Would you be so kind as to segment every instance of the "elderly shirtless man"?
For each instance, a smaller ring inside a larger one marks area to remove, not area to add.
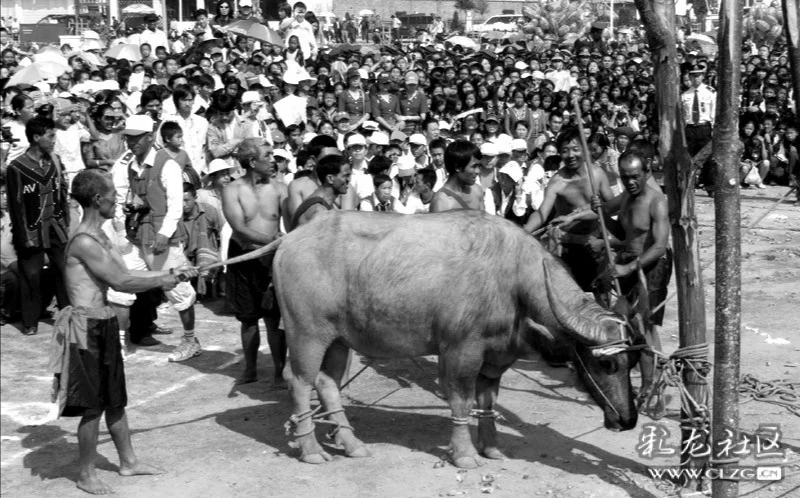
[[[661,350],[659,328],[663,322],[664,308],[651,314],[650,310],[665,300],[672,269],[672,253],[668,246],[670,228],[667,201],[660,189],[653,188],[648,181],[650,174],[647,160],[636,151],[627,150],[619,159],[620,178],[624,187],[618,221],[608,218],[607,225],[612,234],[623,242],[624,248],[618,255],[614,267],[614,275],[620,279],[620,285],[628,303],[639,303],[638,309],[646,307],[645,334],[648,344],[657,350]],[[646,392],[647,388],[652,381],[654,358],[648,354],[642,356],[642,392]]]
[[[603,243],[597,216],[590,208],[592,197],[592,190],[582,150],[578,128],[569,128],[559,135],[556,144],[565,165],[553,177],[546,188],[544,198],[539,210],[533,213],[524,228],[532,233],[547,223],[554,208],[557,221],[564,221],[559,225],[561,253],[561,258],[570,270],[577,282],[585,292],[594,292],[597,298],[607,291],[606,286],[598,283],[597,277],[603,273],[606,267],[603,250]],[[592,174],[600,196],[605,202],[613,198],[606,174],[599,168],[590,165],[588,169]],[[577,212],[581,212],[581,219],[574,221],[567,217]]]
[[[222,204],[224,215],[231,227],[232,233],[227,257],[231,258],[244,254],[273,241],[282,235],[279,230],[282,204],[288,194],[286,186],[275,179],[275,165],[271,146],[262,138],[248,138],[241,143],[238,150],[238,159],[246,174],[225,187],[222,194]],[[245,369],[237,384],[257,381],[257,358],[260,342],[259,319],[264,318],[267,333],[267,338],[275,367],[274,384],[281,386],[285,384],[282,374],[286,362],[287,352],[285,333],[278,328],[280,314],[274,294],[268,269],[256,260],[228,266],[226,281],[226,300],[241,325],[241,337],[245,360]]]
[[[59,311],[54,328],[50,369],[55,375],[53,387],[53,402],[58,401],[58,415],[69,417],[82,416],[78,429],[80,476],[77,482],[79,488],[91,494],[108,494],[114,491],[97,477],[95,468],[96,452],[100,419],[103,414],[120,458],[119,473],[124,476],[160,474],[161,470],[140,461],[134,453],[125,409],[127,397],[124,369],[119,338],[120,331],[115,311],[107,304],[106,295],[109,287],[120,292],[135,293],[157,288],[171,290],[181,281],[198,275],[196,270],[185,268],[156,271],[129,271],[120,254],[101,228],[101,224],[115,216],[116,192],[111,177],[98,169],[79,171],[72,182],[72,196],[83,208],[83,219],[68,244],[65,253],[65,281],[71,305]]]

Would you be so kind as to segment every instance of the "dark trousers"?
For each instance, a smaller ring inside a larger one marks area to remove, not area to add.
[[[130,310],[130,338],[132,342],[138,342],[143,338],[151,335],[151,327],[157,319],[157,307],[161,304],[162,291],[158,289],[151,290],[136,294],[137,297]]]
[[[18,266],[16,261],[0,273],[0,312],[5,318],[10,319],[19,309],[19,300],[20,278],[18,271]]]
[[[696,155],[703,147],[711,141],[712,135],[712,129],[710,124],[707,123],[702,125],[686,125],[685,132],[688,153],[692,156]],[[700,168],[698,180],[698,184],[705,185],[707,189],[710,189],[712,184],[711,165],[711,160],[709,159]]]
[[[47,294],[43,286],[43,273],[46,254],[49,259],[50,266],[53,270],[54,287],[59,309],[69,306],[69,301],[64,280],[65,254],[65,246],[61,245],[45,249],[37,248],[17,249],[18,263],[20,278],[20,296],[22,320],[23,327],[31,327],[36,326],[43,310],[43,296]]]

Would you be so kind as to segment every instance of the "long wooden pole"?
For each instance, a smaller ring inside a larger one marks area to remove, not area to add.
[[[679,92],[680,85],[677,58],[675,14],[675,6],[672,0],[634,0],[646,29],[648,42],[654,62],[654,79],[656,83],[656,95],[659,135],[659,153],[665,168],[665,181],[672,227],[672,242],[675,255],[676,283],[678,291],[679,347],[683,348],[706,343],[705,302],[702,283],[699,253],[699,233],[695,209],[694,189],[696,172],[686,146],[684,127],[685,122]],[[700,404],[707,405],[706,380],[690,368],[684,368],[683,381],[690,395]],[[687,444],[693,436],[698,444],[695,431],[690,421],[703,417],[692,406],[682,409],[681,422],[682,444]],[[683,459],[681,465],[684,469],[693,468],[702,469],[706,463],[706,458],[698,456]],[[690,479],[684,485],[698,489],[701,483]]]
[[[784,17],[784,30],[788,42],[790,65],[792,70],[795,107],[795,112],[800,112],[800,0],[783,0],[782,6]]]
[[[739,416],[738,397],[740,370],[741,290],[741,231],[739,174],[742,146],[738,137],[738,99],[740,94],[742,13],[742,0],[723,0],[720,10],[719,50],[718,57],[717,113],[713,135],[713,160],[716,165],[714,173],[715,237],[716,283],[715,306],[715,336],[712,441],[725,441],[732,431],[734,441],[738,441]],[[712,497],[717,498],[732,498],[738,496],[738,480],[712,480]],[[719,454],[722,445],[715,444],[713,457],[719,470],[738,464],[738,457],[733,454]]]

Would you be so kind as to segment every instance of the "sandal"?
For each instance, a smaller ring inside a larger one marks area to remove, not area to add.
[[[171,362],[183,362],[201,354],[202,352],[199,341],[195,338],[193,341],[189,341],[183,338],[181,342],[169,357],[168,360]]]

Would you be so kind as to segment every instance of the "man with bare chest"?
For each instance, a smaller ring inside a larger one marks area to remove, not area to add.
[[[159,474],[164,471],[138,460],[133,450],[126,412],[127,396],[124,368],[119,337],[120,329],[115,311],[109,306],[106,296],[109,287],[119,292],[135,293],[157,288],[168,290],[175,288],[179,282],[197,276],[197,271],[186,267],[152,271],[128,270],[122,256],[100,227],[115,215],[116,191],[110,175],[98,169],[79,171],[72,184],[72,196],[83,207],[83,218],[66,247],[64,277],[71,304],[57,314],[54,329],[50,370],[54,373],[53,400],[59,404],[59,417],[82,417],[78,429],[80,472],[77,487],[91,494],[107,494],[112,492],[111,488],[97,477],[95,466],[100,419],[103,415],[120,457],[119,473],[123,476]]]
[[[269,243],[281,236],[279,229],[282,205],[288,194],[286,185],[274,179],[275,167],[271,146],[261,137],[245,139],[239,146],[238,157],[240,163],[245,170],[245,174],[225,187],[222,194],[222,204],[224,215],[231,227],[232,233],[227,257],[231,258],[244,254]],[[267,333],[267,338],[275,366],[274,381],[281,386],[284,382],[282,372],[286,362],[287,350],[285,333],[278,328],[280,314],[271,283],[270,268],[265,268],[257,259],[228,266],[226,280],[226,300],[241,324],[241,337],[245,360],[245,369],[237,384],[257,381],[257,357],[260,344],[259,319],[264,318]]]
[[[305,166],[311,170],[311,175],[297,176],[288,186],[288,206],[285,221],[293,220],[300,205],[315,192],[321,185],[318,177],[314,170],[323,158],[332,155],[341,155],[335,139],[326,135],[319,135],[311,140],[308,145],[309,159]],[[356,193],[355,187],[349,186],[343,194],[338,194],[331,205],[346,210],[355,210],[360,200]],[[287,225],[287,230],[291,230],[291,226]]]
[[[614,273],[620,280],[620,285],[628,303],[639,303],[638,309],[643,309],[645,316],[650,315],[644,320],[647,343],[657,350],[661,350],[659,328],[663,321],[664,307],[652,314],[650,310],[665,300],[672,269],[672,253],[668,246],[669,224],[667,201],[662,192],[651,187],[648,183],[650,172],[645,159],[635,151],[627,150],[619,159],[620,178],[624,186],[618,222],[609,218],[606,222],[609,229],[619,240],[624,241],[624,251],[617,255]],[[647,386],[652,380],[654,358],[649,355],[642,355],[642,386]]]
[[[348,193],[352,171],[343,155],[329,155],[322,158],[317,165],[315,171],[320,186],[306,198],[294,213],[289,230],[293,230],[298,227],[309,222],[319,212],[337,209],[334,202],[339,196]]]
[[[484,210],[484,190],[478,182],[482,155],[477,145],[465,140],[457,140],[448,145],[445,151],[444,158],[445,168],[449,177],[443,187],[436,192],[432,198],[430,210],[431,213],[460,209],[467,209]]]
[[[591,165],[585,168],[579,133],[576,128],[569,128],[560,134],[556,144],[565,166],[557,172],[549,182],[545,191],[544,199],[539,209],[531,215],[524,229],[531,234],[546,224],[554,210],[555,218],[552,225],[558,224],[558,230],[553,231],[554,237],[558,239],[561,249],[561,258],[567,266],[578,283],[584,291],[602,294],[608,290],[596,280],[605,268],[602,237],[600,231],[597,214],[588,209],[580,211],[591,204],[592,190],[588,174],[591,173],[601,198],[606,201],[613,197],[607,177],[603,171]],[[576,218],[575,213],[581,213]]]

